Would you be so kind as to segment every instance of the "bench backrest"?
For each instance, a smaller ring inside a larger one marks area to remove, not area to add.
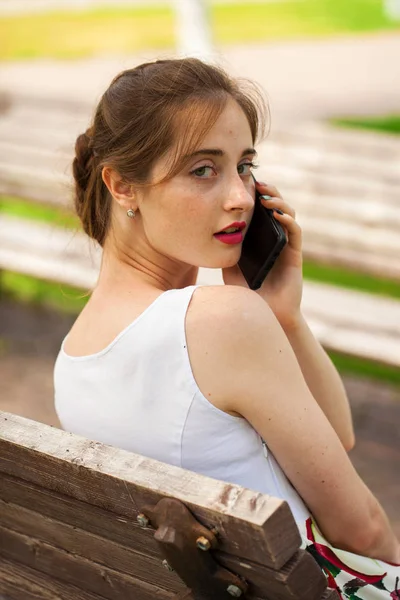
[[[279,499],[206,477],[135,454],[83,438],[12,414],[0,412],[0,553],[3,558],[0,567],[0,592],[13,600],[49,599],[84,600],[146,600],[178,598],[208,599],[237,597],[276,600],[318,600],[337,597],[327,591],[325,578],[310,555],[299,549],[300,537],[288,504]]]

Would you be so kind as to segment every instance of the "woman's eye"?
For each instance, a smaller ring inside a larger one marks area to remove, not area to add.
[[[209,166],[202,166],[195,169],[190,173],[198,177],[205,177],[211,175],[214,171],[213,167]]]
[[[243,163],[238,166],[238,173],[241,175],[245,175],[250,174],[252,169],[257,168],[257,164],[256,166],[253,162],[248,162],[250,163]]]

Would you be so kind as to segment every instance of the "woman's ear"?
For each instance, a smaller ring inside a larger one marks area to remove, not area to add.
[[[118,172],[110,167],[103,167],[102,172],[102,179],[112,196],[121,207],[125,209],[134,208],[133,203],[135,195],[132,185],[124,182]]]

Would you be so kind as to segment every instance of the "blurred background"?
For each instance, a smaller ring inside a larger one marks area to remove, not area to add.
[[[101,252],[84,237],[71,210],[71,164],[76,136],[86,129],[100,95],[119,71],[157,57],[193,54],[217,62],[233,74],[258,81],[268,97],[271,113],[270,135],[259,145],[259,178],[277,186],[295,208],[304,233],[305,281],[303,308],[307,320],[341,372],[354,412],[357,443],[350,456],[362,477],[381,500],[400,536],[400,487],[398,481],[400,453],[400,0],[146,0],[0,0],[0,409],[58,426],[53,407],[52,369],[60,344],[85,301],[95,281]],[[201,270],[199,284],[221,281],[218,271]]]

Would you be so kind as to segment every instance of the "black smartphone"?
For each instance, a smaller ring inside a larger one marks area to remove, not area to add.
[[[284,230],[282,226],[273,216],[273,210],[265,207],[261,202],[260,197],[260,193],[256,187],[255,194],[255,205],[253,215],[249,227],[242,244],[242,252],[238,265],[250,289],[255,290],[259,289],[287,242],[287,238]]]

